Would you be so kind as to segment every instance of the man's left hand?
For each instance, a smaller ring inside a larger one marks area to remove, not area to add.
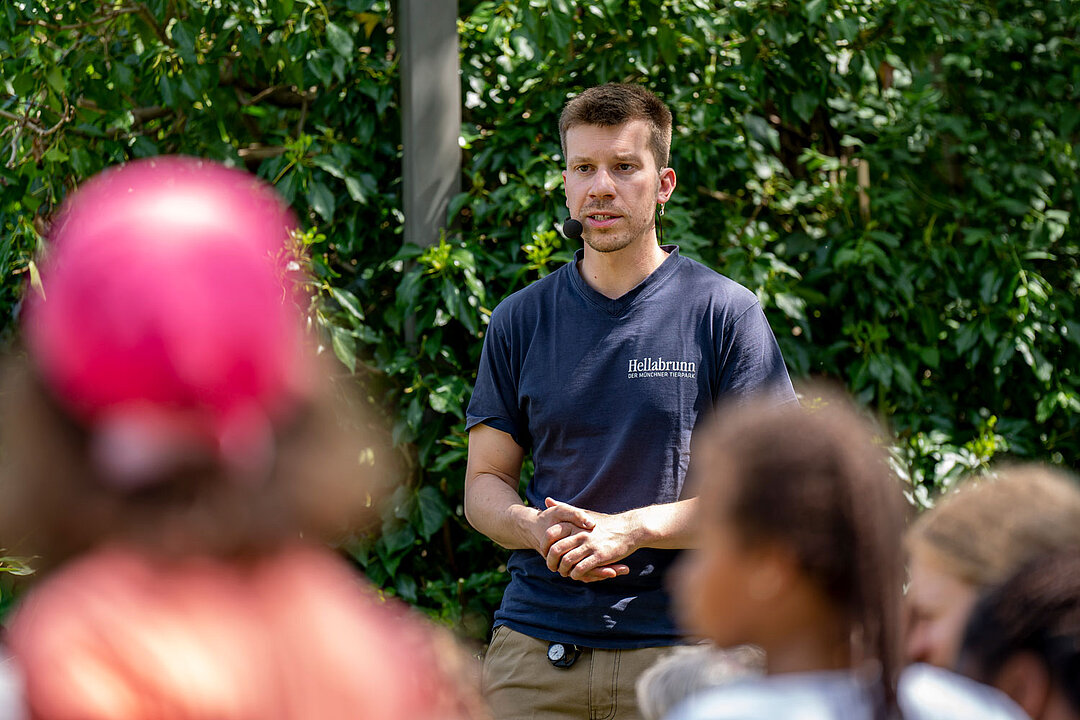
[[[566,536],[550,544],[545,557],[548,568],[565,577],[585,582],[607,579],[629,573],[629,566],[618,562],[638,549],[636,539],[640,533],[629,512],[611,515],[590,511],[583,511],[569,504],[548,498],[546,504],[548,508],[558,508],[586,513],[593,523],[592,529],[576,528]],[[607,568],[615,572],[598,572]]]

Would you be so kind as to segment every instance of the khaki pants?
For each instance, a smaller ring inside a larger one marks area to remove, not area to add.
[[[652,664],[672,651],[672,647],[656,647],[628,650],[585,649],[570,668],[555,668],[546,657],[549,643],[500,626],[496,629],[484,659],[482,674],[482,689],[495,720],[640,720],[634,686],[639,675]]]

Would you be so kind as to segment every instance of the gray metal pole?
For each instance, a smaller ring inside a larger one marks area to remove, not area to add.
[[[402,50],[403,161],[404,189],[404,241],[428,247],[438,241],[440,229],[444,228],[449,201],[459,191],[461,156],[459,141],[461,118],[461,97],[459,71],[459,43],[457,31],[458,0],[398,0],[399,28],[398,41]]]

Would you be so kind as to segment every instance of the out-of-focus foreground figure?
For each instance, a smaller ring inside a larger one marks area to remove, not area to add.
[[[695,694],[669,714],[670,720],[707,720],[798,717],[804,719],[864,720],[903,717],[909,720],[936,718],[1019,718],[1018,710],[993,690],[947,672],[923,666],[901,674],[900,618],[903,575],[902,538],[904,511],[899,482],[890,469],[883,445],[875,440],[874,432],[843,396],[814,391],[804,401],[804,407],[745,408],[702,435],[692,470],[701,496],[700,549],[690,551],[678,570],[677,603],[686,628],[724,647],[751,643],[765,651],[765,678],[736,681]]]
[[[1040,557],[1024,566],[1002,585],[990,591],[976,603],[966,630],[960,652],[958,667],[962,672],[1002,690],[1015,700],[1033,720],[1080,720],[1080,546]]]
[[[907,533],[910,579],[906,600],[906,625],[905,652],[909,662],[923,662],[952,669],[969,613],[979,593],[1001,583],[1027,561],[1063,547],[1080,545],[1080,488],[1072,477],[1059,470],[1032,463],[1002,468],[993,477],[964,484],[918,518]]]
[[[191,158],[167,157],[135,162],[103,172],[72,194],[54,224],[38,290],[30,290],[23,315],[26,358],[8,362],[2,399],[3,466],[0,481],[0,547],[37,557],[46,577],[27,593],[9,626],[8,642],[25,691],[25,713],[36,720],[437,719],[476,717],[480,708],[460,693],[456,649],[404,607],[383,602],[324,544],[367,518],[384,482],[381,436],[330,381],[305,341],[290,237],[293,215],[268,185],[245,173]]]
[[[643,720],[662,720],[671,710],[688,697],[704,690],[762,674],[765,658],[764,653],[758,648],[751,646],[739,646],[731,648],[717,648],[708,643],[678,646],[671,654],[657,661],[638,677],[635,687],[640,714]]]

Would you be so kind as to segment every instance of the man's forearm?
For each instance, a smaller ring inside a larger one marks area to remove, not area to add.
[[[465,513],[470,525],[504,548],[540,550],[534,529],[538,510],[525,505],[519,495],[503,480],[492,474],[480,474],[466,482]]]
[[[666,549],[681,549],[697,547],[698,541],[695,525],[695,518],[699,501],[698,497],[674,502],[648,506],[627,511],[629,525],[637,529],[636,546]]]

